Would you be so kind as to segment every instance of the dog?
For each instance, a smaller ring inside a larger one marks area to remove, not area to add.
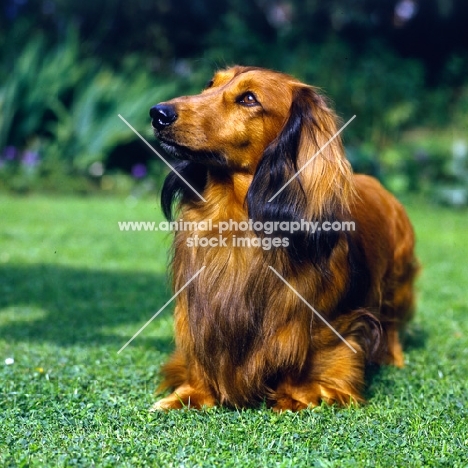
[[[413,281],[419,266],[414,254],[414,232],[402,205],[373,178],[365,175],[354,175],[337,132],[337,117],[325,98],[315,88],[283,73],[252,67],[236,66],[217,72],[200,95],[180,97],[154,106],[150,111],[154,132],[162,147],[177,159],[173,172],[167,176],[161,194],[162,208],[167,218],[187,222],[193,228],[176,231],[173,246],[173,289],[178,292],[175,307],[175,352],[163,369],[163,389],[173,389],[173,393],[153,404],[152,410],[211,407],[221,405],[236,408],[255,407],[264,403],[276,411],[295,411],[325,403],[341,405],[358,404],[364,401],[365,370],[368,363],[405,365],[399,335],[414,313]],[[280,227],[310,222],[322,228],[284,231]],[[356,230],[324,229],[351,220]],[[215,227],[223,225],[222,239]]]

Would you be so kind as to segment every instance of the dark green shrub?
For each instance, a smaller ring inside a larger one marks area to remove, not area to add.
[[[7,61],[0,65],[1,84],[0,89],[0,185],[21,192],[36,188],[56,189],[62,191],[88,191],[96,186],[96,180],[89,182],[89,168],[94,163],[103,161],[115,147],[139,138],[117,116],[121,114],[146,137],[151,137],[148,110],[151,105],[174,93],[175,83],[153,77],[140,65],[139,58],[130,56],[123,60],[120,70],[116,72],[96,60],[82,57],[77,34],[71,29],[63,43],[50,47],[43,35],[25,38],[28,33],[27,29],[16,28],[10,33],[17,39],[19,35],[25,40],[12,69],[8,70]]]

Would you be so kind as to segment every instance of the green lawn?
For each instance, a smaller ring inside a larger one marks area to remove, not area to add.
[[[273,467],[435,466],[468,467],[468,214],[413,201],[408,208],[418,233],[418,252],[424,268],[418,282],[419,295],[417,316],[407,336],[407,364],[404,369],[384,368],[373,373],[367,393],[368,404],[360,408],[338,409],[323,406],[313,410],[278,415],[266,409],[242,411],[220,409],[149,414],[159,368],[173,346],[170,306],[120,354],[116,352],[171,296],[166,271],[168,236],[149,232],[119,232],[118,220],[160,220],[157,200],[130,203],[116,199],[31,197],[19,198],[0,197],[0,466],[110,466],[188,466]]]

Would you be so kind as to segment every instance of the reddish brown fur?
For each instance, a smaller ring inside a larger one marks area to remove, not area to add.
[[[345,156],[340,138],[336,138],[300,175],[301,187],[297,181],[284,191],[283,199],[305,219],[351,219],[356,222],[357,230],[349,235],[340,234],[327,255],[319,245],[315,258],[288,253],[285,249],[237,248],[189,248],[186,244],[189,237],[218,237],[217,231],[176,232],[174,243],[173,273],[174,289],[179,290],[203,265],[207,268],[177,298],[175,310],[176,351],[164,370],[164,387],[175,389],[173,394],[156,402],[152,409],[165,409],[222,405],[249,407],[265,401],[276,410],[298,410],[324,402],[342,404],[363,401],[364,370],[367,362],[404,364],[398,333],[411,317],[413,309],[413,280],[417,269],[413,251],[413,231],[402,205],[375,180],[365,175],[353,175]],[[272,164],[278,164],[275,152],[287,136],[285,130],[300,113],[309,114],[301,120],[297,167],[302,167],[336,132],[336,116],[317,91],[287,75],[255,68],[235,67],[217,73],[210,87],[197,96],[183,97],[164,103],[176,111],[177,119],[165,128],[160,128],[155,132],[168,149],[196,163],[191,170],[201,167],[205,178],[198,185],[207,203],[186,192],[181,198],[179,217],[187,221],[213,220],[214,224],[229,219],[240,221],[249,219],[246,198],[250,188],[249,209],[253,212],[268,202],[262,191],[271,193],[270,181],[261,179],[268,151],[273,152]],[[270,270],[273,266],[355,349],[356,354],[342,341]],[[247,92],[254,93],[258,103],[253,106],[240,105],[238,98]],[[229,244],[234,235],[255,237],[255,233],[224,232]],[[294,167],[285,162],[286,180],[295,173]]]

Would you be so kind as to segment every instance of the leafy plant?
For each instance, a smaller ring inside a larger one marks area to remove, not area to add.
[[[52,48],[48,47],[44,36],[38,33],[24,42],[24,47],[18,53],[13,62],[6,60],[0,70],[0,75],[3,83],[0,87],[0,148],[11,145],[24,149],[34,140],[47,138],[47,134],[44,124],[54,116],[50,113],[53,102],[58,99],[66,99],[83,77],[88,66],[88,61],[80,62],[79,57],[79,42],[75,30],[70,30],[64,42]],[[16,41],[30,34],[28,30],[19,27],[12,31],[10,41]]]
[[[0,77],[4,78],[0,87],[0,184],[21,191],[40,187],[51,188],[55,185],[76,187],[76,180],[85,177],[91,164],[104,161],[113,148],[139,138],[117,117],[120,113],[136,128],[141,132],[149,128],[148,108],[153,104],[173,94],[175,87],[173,82],[163,84],[147,73],[137,56],[126,57],[118,72],[94,59],[83,57],[76,31],[71,28],[62,43],[51,46],[41,33],[25,41],[9,73],[7,59],[0,69]],[[20,26],[10,33],[12,41],[29,33]],[[68,177],[74,181],[68,180],[65,184],[59,180]],[[31,162],[31,154],[35,154],[35,160]],[[42,178],[44,183],[35,179]]]
[[[174,87],[172,83],[161,85],[156,89],[149,76],[141,71],[137,71],[136,60],[130,60],[124,72],[118,75],[104,67],[94,67],[82,83],[76,86],[73,97],[69,105],[58,99],[51,105],[58,119],[49,125],[50,132],[53,137],[45,149],[49,157],[62,158],[69,162],[75,170],[84,171],[94,162],[103,161],[112,148],[137,138],[131,129],[118,118],[119,113],[141,132],[148,136],[149,124],[148,110],[151,105],[174,93]]]

